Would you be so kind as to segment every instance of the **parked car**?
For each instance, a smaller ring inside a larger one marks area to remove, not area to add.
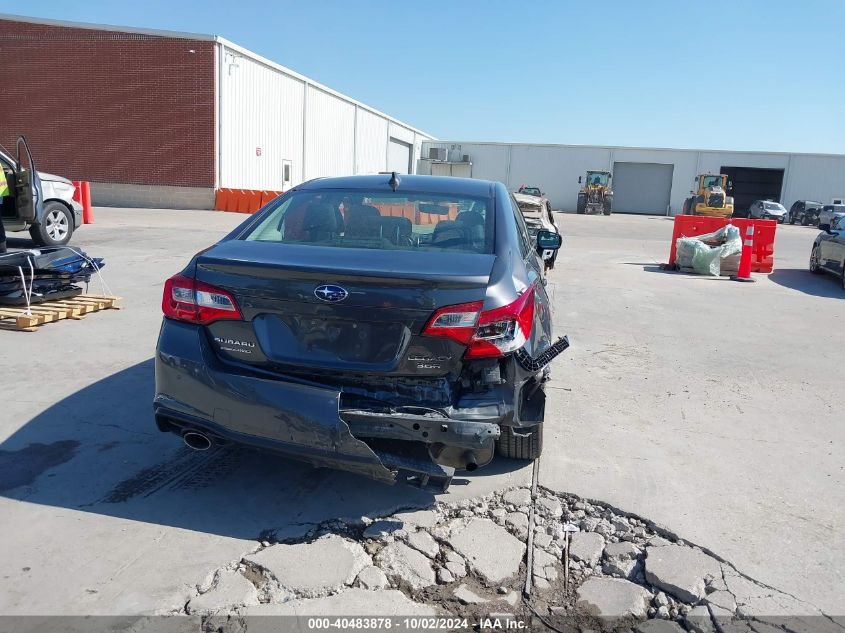
[[[550,204],[539,189],[535,190],[541,195],[525,194],[525,190],[537,189],[521,187],[513,196],[522,214],[528,228],[532,240],[540,230],[545,230],[560,234]],[[544,272],[553,269],[559,249],[543,253],[544,265]]]
[[[787,211],[784,206],[779,203],[768,200],[757,200],[750,205],[749,210],[749,217],[759,219],[768,219],[775,220],[780,223],[784,222],[786,217]]]
[[[793,203],[790,208],[788,214],[788,222],[791,224],[799,223],[804,226],[818,224],[819,216],[823,203],[814,201],[804,200],[800,200]]]
[[[824,272],[832,273],[840,277],[843,290],[845,291],[845,213],[835,217],[832,224],[820,223],[819,227],[821,231],[814,241],[811,253],[809,267],[810,271],[817,274]]]
[[[834,221],[835,217],[845,213],[845,205],[836,205],[833,204],[829,205],[824,205],[819,214],[819,227],[822,224],[827,224],[832,225]]]
[[[159,430],[179,434],[191,449],[208,449],[213,443],[234,442],[272,450],[313,463],[348,470],[388,482],[410,479],[445,488],[455,470],[471,471],[492,461],[495,449],[506,458],[533,459],[541,454],[547,364],[569,345],[565,337],[553,340],[550,301],[542,281],[540,252],[560,247],[560,235],[543,229],[532,240],[522,215],[502,183],[460,178],[392,174],[319,179],[298,186],[271,202],[215,245],[195,255],[183,271],[166,281],[163,299],[163,320],[155,356],[155,417]]]
[[[11,152],[0,146],[0,166],[4,171],[11,195],[2,198],[0,213],[6,232],[15,232],[28,230],[32,239],[40,246],[57,246],[67,244],[73,233],[82,223],[82,206],[73,197],[75,190],[73,183],[64,177],[37,171],[25,138],[19,137],[14,159]]]

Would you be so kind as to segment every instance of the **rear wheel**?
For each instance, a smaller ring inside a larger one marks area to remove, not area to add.
[[[605,201],[603,205],[603,211],[604,215],[608,216],[611,215],[612,210],[611,209],[611,202],[609,201]]]
[[[509,426],[501,426],[501,435],[497,442],[497,453],[501,456],[514,459],[534,460],[542,453],[543,424],[534,426],[514,428]]]
[[[791,213],[789,215],[789,223],[790,225],[794,225],[796,222],[795,214]],[[802,223],[803,225],[803,221],[802,219]]]
[[[33,240],[40,246],[60,246],[69,243],[73,230],[73,217],[69,209],[59,202],[52,201],[45,204],[43,216],[40,223],[30,228],[30,234]]]

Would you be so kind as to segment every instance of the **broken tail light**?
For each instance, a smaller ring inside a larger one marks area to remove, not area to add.
[[[499,357],[517,350],[524,345],[531,333],[534,315],[534,288],[530,287],[515,301],[505,306],[486,311],[481,311],[483,301],[444,307],[436,311],[423,331],[423,335],[445,337],[468,346],[464,358],[480,358]]]
[[[225,290],[216,287],[180,274],[172,277],[165,282],[162,306],[162,310],[165,317],[177,320],[205,325],[218,320],[242,320],[242,315],[233,296]]]

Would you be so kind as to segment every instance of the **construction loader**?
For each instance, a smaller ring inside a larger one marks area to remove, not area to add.
[[[683,207],[683,213],[687,215],[696,215],[727,218],[732,216],[734,212],[734,198],[726,194],[731,185],[728,181],[728,176],[723,174],[707,174],[697,175],[695,183],[696,190],[690,192],[690,197],[685,200]]]
[[[612,211],[613,192],[610,186],[611,173],[607,171],[587,170],[585,183],[579,175],[578,181],[581,186],[578,194],[577,209],[577,214],[594,213],[602,213],[609,216]]]

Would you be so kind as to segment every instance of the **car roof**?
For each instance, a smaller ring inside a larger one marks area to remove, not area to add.
[[[404,190],[419,192],[457,194],[479,197],[491,197],[495,186],[494,182],[486,180],[439,176],[396,174],[399,181],[397,192]],[[314,191],[329,189],[356,189],[372,191],[392,191],[390,183],[393,174],[385,174],[322,178],[314,179],[301,184],[293,189]]]

